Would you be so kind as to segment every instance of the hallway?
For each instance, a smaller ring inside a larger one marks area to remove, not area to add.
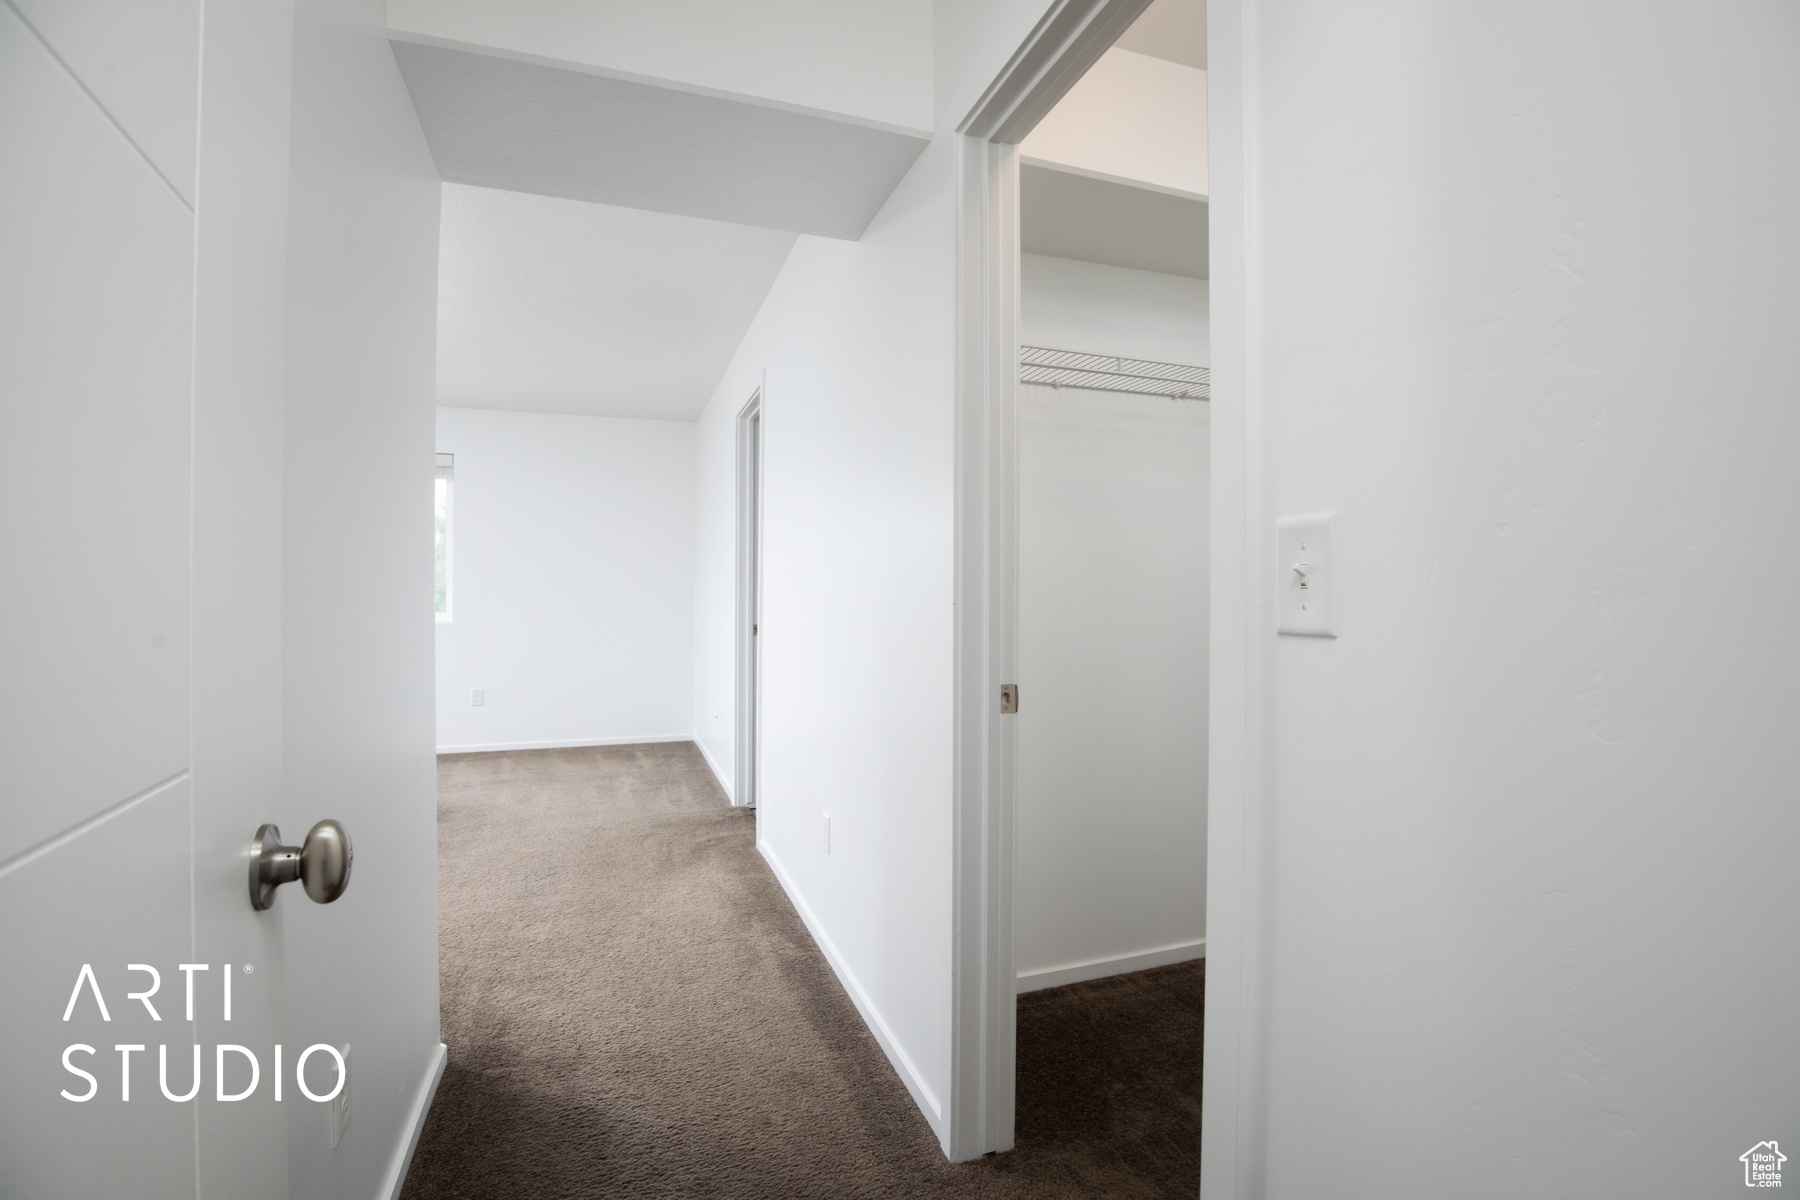
[[[1018,1149],[973,1164],[950,1164],[755,848],[753,811],[730,808],[694,745],[686,742],[443,756],[438,760],[442,1021],[450,1061],[404,1189],[406,1200],[488,1197],[1124,1197],[1193,1196],[1198,1180],[1202,961],[1028,994],[1020,1000]]]

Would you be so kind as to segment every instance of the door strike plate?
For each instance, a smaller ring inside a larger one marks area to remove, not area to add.
[[[1018,684],[1002,684],[1000,690],[1000,713],[1005,714],[1014,714],[1018,712]]]

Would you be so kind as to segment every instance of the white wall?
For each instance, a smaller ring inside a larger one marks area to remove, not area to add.
[[[291,842],[322,816],[342,820],[355,842],[356,868],[351,887],[331,908],[317,909],[296,892],[279,901],[285,923],[288,1044],[351,1044],[353,1117],[341,1145],[330,1148],[327,1106],[293,1105],[288,1112],[293,1197],[377,1196],[401,1165],[439,1045],[435,773],[431,722],[430,505],[439,183],[383,31],[379,0],[302,0],[296,11],[288,288],[287,394],[282,461],[266,468],[282,472],[283,800],[275,819]]]
[[[1112,179],[1131,181],[1186,195],[1204,196],[1207,192],[1206,72],[1201,69],[1113,47],[1098,60],[1019,145],[1025,161],[1059,166]]]
[[[1024,344],[1156,361],[1204,366],[1211,363],[1209,296],[1207,280],[1032,254],[1021,255],[1021,338]]]
[[[1208,416],[1204,403],[1026,385],[1020,390],[1020,625],[1014,962],[1021,991],[1197,958],[1204,950],[1208,573]]]
[[[932,129],[932,0],[785,0],[751,3],[740,0],[658,0],[657,4],[618,0],[388,0],[388,19],[400,34],[504,50],[528,58],[589,65],[608,73],[688,85],[696,90],[745,96],[912,130]]]
[[[1208,409],[1206,403],[1027,385],[1019,393],[1019,685],[1014,961],[1022,991],[1198,957],[1204,947],[1209,483]],[[1022,266],[1021,324],[1027,343],[1188,363],[1204,363],[1206,281],[1030,256]]]
[[[1800,573],[1788,545],[1800,420],[1792,331],[1800,321],[1800,9],[1783,4],[1678,0],[1655,10],[1590,0],[1475,6],[1212,0],[1216,438],[1222,464],[1254,447],[1250,471],[1221,469],[1215,535],[1259,567],[1247,590],[1221,579],[1214,640],[1250,638],[1248,669],[1271,689],[1249,726],[1214,696],[1213,862],[1249,869],[1249,909],[1215,889],[1210,908],[1205,1184],[1209,1197],[1741,1196],[1741,1154],[1761,1139],[1800,1140],[1800,863],[1798,627],[1784,615]],[[1341,635],[1334,640],[1275,637],[1269,625],[1274,517],[1337,511]],[[1250,776],[1218,774],[1227,733],[1252,752]],[[1247,1097],[1260,1131],[1220,1111]],[[1221,958],[1222,928],[1254,936]]]
[[[953,240],[950,146],[942,139],[926,150],[859,243],[801,236],[699,424],[697,715],[701,742],[717,765],[732,762],[733,451],[736,413],[767,376],[764,410],[763,754],[758,813],[758,843],[933,1126],[943,1138],[949,1082],[953,480],[952,383]],[[831,852],[823,849],[823,812],[832,817]]]
[[[695,425],[691,422],[438,408],[436,450],[454,455],[452,621],[437,626],[437,738],[440,752],[687,739],[693,735]],[[484,705],[470,703],[475,688],[485,689]]]

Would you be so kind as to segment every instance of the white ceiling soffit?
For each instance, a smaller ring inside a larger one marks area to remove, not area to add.
[[[678,420],[697,419],[756,315],[796,239],[792,233],[500,190],[446,184],[443,188],[439,265],[438,403],[445,406]]]
[[[1021,247],[1024,252],[1196,278],[1208,278],[1208,210],[1207,201],[1041,166],[1021,165]]]
[[[1207,43],[1206,0],[1155,0],[1150,6],[1115,44],[1119,48],[1205,70],[1206,66]]]
[[[443,180],[851,240],[861,234],[927,144],[927,136],[832,117],[460,49],[392,39],[393,50]]]

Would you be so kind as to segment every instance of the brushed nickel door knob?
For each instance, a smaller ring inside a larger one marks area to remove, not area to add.
[[[251,847],[252,855],[249,870],[249,887],[252,908],[265,911],[272,906],[276,889],[282,884],[300,880],[307,895],[317,903],[329,903],[340,897],[347,888],[353,862],[353,850],[349,836],[341,824],[334,820],[323,820],[313,826],[301,847],[282,845],[279,829],[274,824],[264,824],[257,831]]]

